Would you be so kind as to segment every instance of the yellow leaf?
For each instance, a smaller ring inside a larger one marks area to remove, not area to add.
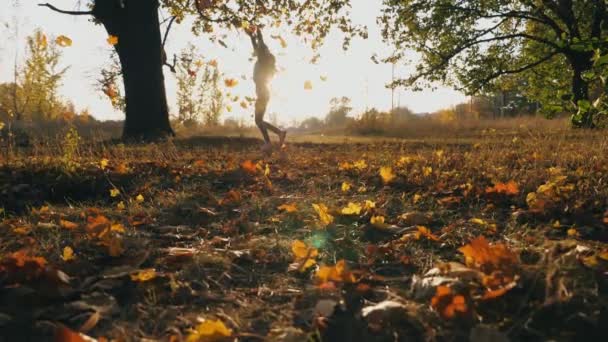
[[[232,112],[232,106],[231,105],[227,105],[226,107],[226,111],[228,112]]]
[[[241,101],[240,104],[241,107],[245,109],[249,108],[248,107],[248,103],[245,101]]]
[[[350,190],[351,186],[348,182],[343,182],[341,186],[341,190],[344,192],[348,192]]]
[[[353,163],[353,167],[358,169],[361,170],[366,169],[368,166],[365,160],[360,160]]]
[[[65,246],[63,250],[62,257],[61,255],[62,260],[67,261],[75,260],[73,259],[75,258],[73,249],[69,246]]]
[[[279,210],[284,211],[289,213],[293,213],[298,211],[298,210],[295,204],[284,204],[276,208]]]
[[[147,269],[144,269],[130,275],[132,281],[141,282],[145,282],[151,280],[155,278],[157,274],[156,275],[155,269],[151,268]]]
[[[320,77],[321,81],[325,81],[323,82],[327,81],[328,77],[327,79],[327,76],[321,75]]]
[[[310,247],[303,242],[299,240],[295,240],[292,244],[291,248],[294,255],[296,259],[301,259],[314,258],[319,255],[318,254],[318,250]]]
[[[107,43],[113,46],[118,44],[118,37],[113,35],[109,35],[107,39]]]
[[[121,233],[123,233],[125,232],[125,228],[122,224],[118,223],[116,223],[111,225],[110,230],[113,231]]]
[[[381,177],[384,184],[389,184],[396,176],[393,172],[392,168],[389,166],[384,166],[386,167],[381,167],[379,172]]]
[[[427,177],[431,175],[433,171],[432,167],[428,166],[427,167],[423,167],[423,168],[422,172],[425,177]]]
[[[387,227],[387,225],[385,222],[385,218],[382,216],[372,216],[370,220],[370,223],[375,227],[381,229],[383,229]]]
[[[56,41],[57,45],[64,47],[67,47],[72,45],[72,40],[68,37],[64,35],[61,35],[57,37],[55,41]]]
[[[422,198],[423,197],[419,194],[415,194],[413,197],[413,203],[415,204],[419,202]]]
[[[482,225],[482,226],[487,224],[487,222],[482,219],[478,218],[473,218],[469,220],[469,222],[480,225]]]
[[[143,195],[139,194],[135,197],[135,199],[138,203],[142,203],[144,200],[144,199]]]
[[[126,207],[123,201],[120,201],[116,206],[118,210],[124,210]]]
[[[100,160],[100,168],[103,170],[108,166],[109,162],[109,160],[105,158],[104,158]]]
[[[206,320],[198,325],[191,333],[186,339],[186,342],[213,342],[222,340],[232,335],[232,330],[226,327],[222,321],[218,320]]]
[[[110,190],[110,197],[115,198],[113,197],[117,197],[120,193],[120,192],[117,188],[113,188],[111,189]]]
[[[356,280],[353,274],[347,269],[345,260],[339,260],[335,266],[322,266],[317,270],[316,275],[317,280],[321,283],[325,283],[330,281],[335,282],[354,283]]]
[[[304,89],[307,90],[312,90],[313,88],[312,82],[310,80],[306,80],[304,83]]]
[[[341,210],[341,213],[344,215],[358,215],[360,214],[362,209],[361,205],[357,204],[358,203],[349,202],[347,206]]]
[[[574,228],[570,228],[569,230],[568,228],[567,234],[568,236],[573,237],[578,237],[580,236],[579,232],[575,229]]]
[[[372,209],[376,207],[376,203],[373,201],[369,200],[365,200],[365,204],[364,207],[367,211],[368,210]]]
[[[326,226],[332,223],[334,219],[334,217],[327,211],[329,211],[327,207],[323,204],[312,204],[313,207],[319,216],[320,219],[324,226]]]

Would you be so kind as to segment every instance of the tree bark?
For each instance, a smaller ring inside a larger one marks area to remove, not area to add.
[[[162,50],[161,35],[158,14],[158,0],[138,0],[134,1],[104,0],[96,0],[93,10],[93,14],[104,26],[108,34],[118,37],[118,42],[115,46],[121,65],[125,91],[126,109],[126,116],[123,131],[123,139],[130,140],[156,140],[174,135],[170,125],[161,56]]]
[[[591,70],[592,66],[592,55],[585,53],[569,56],[569,58],[573,73],[571,89],[573,97],[573,102],[578,106],[579,101],[587,101],[591,102],[589,84],[583,77],[583,73],[586,71]],[[593,111],[588,111],[583,116],[582,120],[578,123],[573,123],[577,126],[583,128],[592,128],[595,126],[593,120]]]

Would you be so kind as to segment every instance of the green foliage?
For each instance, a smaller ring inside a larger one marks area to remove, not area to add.
[[[592,68],[592,50],[599,49],[603,55],[608,49],[605,43],[608,33],[608,14],[605,2],[580,0],[562,2],[498,0],[472,2],[433,0],[384,0],[384,9],[380,21],[383,25],[383,35],[386,40],[394,44],[398,50],[413,49],[418,52],[420,59],[412,76],[406,79],[397,80],[394,85],[404,85],[419,89],[437,82],[443,82],[471,94],[498,88],[509,83],[510,78],[521,84],[528,98],[541,101],[549,109],[558,106],[563,110],[570,109],[552,93],[556,88],[562,93],[569,91],[575,107],[579,100],[591,101],[590,84],[584,77]],[[589,120],[577,120],[575,115],[573,123],[580,126],[589,126]],[[396,54],[395,59],[404,59],[404,55]]]
[[[68,131],[65,135],[62,142],[62,155],[61,160],[62,166],[65,171],[69,173],[75,171],[78,165],[77,158],[79,150],[81,138],[76,129],[72,127]]]

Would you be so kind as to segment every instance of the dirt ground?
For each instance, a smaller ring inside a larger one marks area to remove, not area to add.
[[[87,143],[72,137],[50,144],[3,153],[0,166],[0,341],[80,341],[90,337],[103,341],[461,341],[604,340],[608,335],[608,149],[608,139],[604,133],[520,127],[473,129],[454,137],[441,135],[412,139],[377,139],[296,137],[283,149],[266,158],[259,153],[260,141],[252,138],[199,137],[148,145]]]

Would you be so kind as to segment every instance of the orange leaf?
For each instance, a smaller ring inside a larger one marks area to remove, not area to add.
[[[357,281],[356,280],[353,274],[347,269],[345,260],[339,260],[335,266],[322,266],[317,270],[316,277],[320,283],[335,282],[353,283]]]
[[[248,173],[253,175],[257,173],[257,169],[256,164],[254,164],[251,160],[247,160],[241,163],[241,168]]]

